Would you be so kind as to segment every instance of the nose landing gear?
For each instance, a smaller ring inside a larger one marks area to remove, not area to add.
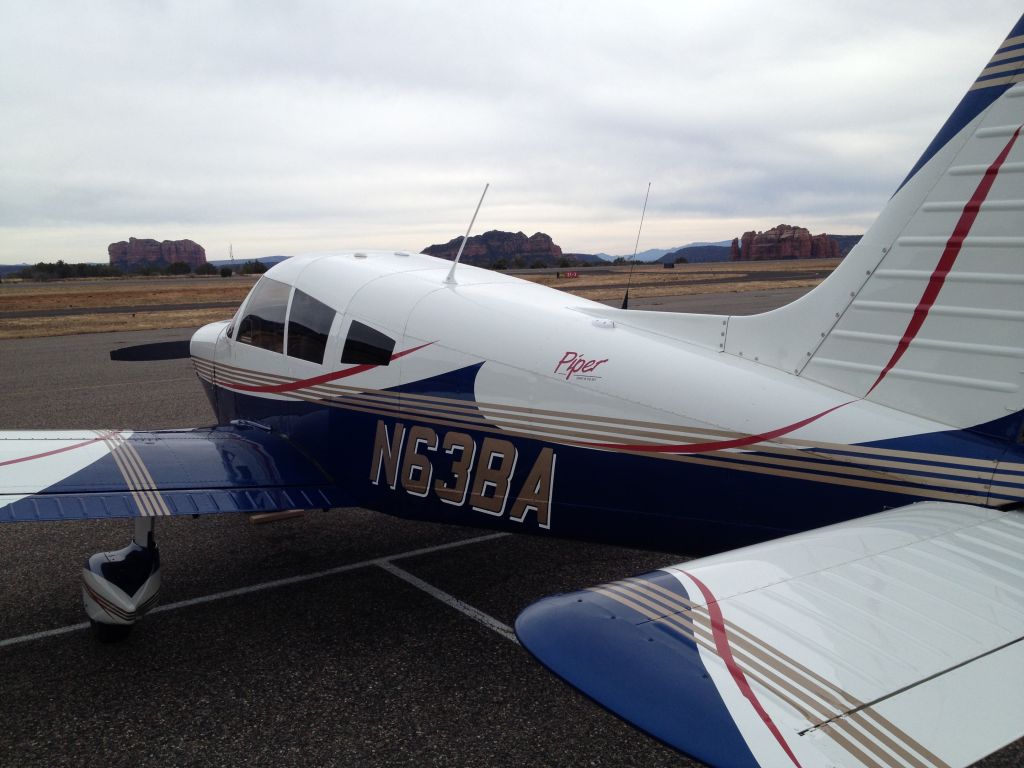
[[[132,543],[118,551],[97,553],[89,558],[83,571],[83,601],[93,629],[98,639],[105,642],[115,641],[126,637],[135,623],[148,611],[157,604],[161,582],[159,552],[154,539],[155,519],[148,517],[135,518],[135,530]]]

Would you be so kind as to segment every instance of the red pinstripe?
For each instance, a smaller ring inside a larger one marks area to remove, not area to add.
[[[589,447],[608,448],[640,452],[671,453],[700,453],[748,446],[771,440],[797,430],[855,401],[850,400],[794,423],[763,433],[722,441],[669,445],[635,445],[612,443],[579,442],[578,445]]]
[[[340,371],[336,371],[307,379],[294,381],[275,385],[248,385],[231,382],[225,382],[225,386],[238,390],[263,393],[280,393],[314,386],[358,374],[380,366],[373,364],[360,364]],[[429,342],[392,355],[390,359],[393,361],[435,343]]]
[[[0,467],[32,460],[38,459],[83,447],[109,438],[119,433],[117,430],[97,437],[93,439],[45,452],[0,462]]]
[[[801,768],[799,762],[774,722],[758,700],[744,674],[733,657],[720,608],[712,593],[698,578],[684,571],[687,577],[693,581],[702,592],[711,620],[712,631],[717,653],[726,665],[735,683],[743,695],[749,702],[795,766]]]
[[[920,330],[941,290],[962,248],[964,239],[968,236],[984,202],[988,195],[1001,167],[1005,161],[1024,126],[1019,126],[993,163],[987,168],[981,181],[965,207],[955,228],[947,243],[936,267],[929,279],[922,296],[892,356],[875,381],[865,395],[866,398],[879,385],[889,372],[899,361]]]

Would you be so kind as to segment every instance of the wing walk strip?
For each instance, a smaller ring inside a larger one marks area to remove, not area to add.
[[[107,446],[139,510],[141,517],[170,516],[171,513],[144,463],[136,450],[125,437],[118,433],[109,434],[97,433]]]
[[[746,677],[800,714],[812,726],[807,730],[819,729],[864,765],[881,767],[893,764],[895,758],[914,768],[947,768],[947,764],[883,716],[802,664],[729,621],[723,620],[733,660]],[[690,601],[658,584],[642,579],[628,579],[589,590],[622,605],[694,643],[707,652],[722,658],[715,642],[711,617],[706,607]]]
[[[1024,464],[1001,465],[998,473],[994,461],[858,446],[840,445],[779,438],[757,445],[757,451],[725,449],[683,454],[667,453],[646,454],[653,458],[838,485],[913,495],[924,498],[978,504],[1010,502],[1024,498]],[[589,417],[523,407],[484,403],[382,390],[368,390],[332,383],[289,391],[290,398],[373,415],[416,418],[432,424],[588,447],[600,441],[602,450],[631,454],[629,442],[608,448],[608,438],[692,444],[743,436],[736,433],[699,427],[666,426],[662,424],[609,417]],[[276,383],[292,379],[271,374],[259,374],[229,366],[218,366],[217,384],[230,388],[233,382]],[[213,382],[212,363],[195,357],[194,363],[201,378]]]

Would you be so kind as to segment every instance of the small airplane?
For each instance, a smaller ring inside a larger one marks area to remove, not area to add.
[[[82,572],[85,611],[101,636],[119,636],[156,603],[161,581],[154,523],[163,516],[360,506],[414,519],[716,554],[530,606],[516,621],[517,636],[543,664],[610,710],[685,753],[714,765],[965,765],[1024,735],[1024,93],[1024,18],[1020,19],[858,245],[823,284],[788,306],[749,318],[614,309],[492,271],[405,252],[321,253],[290,259],[267,271],[229,321],[204,326],[191,339],[191,358],[219,419],[214,427],[181,431],[10,432],[0,435],[0,522],[132,517],[135,535],[127,548],[93,555]]]

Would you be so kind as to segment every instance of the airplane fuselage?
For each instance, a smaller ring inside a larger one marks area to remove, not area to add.
[[[268,341],[266,323],[251,334],[254,298],[247,299],[232,322],[207,326],[193,337],[192,356],[221,422],[252,422],[285,435],[329,474],[353,504],[407,517],[527,532],[537,532],[689,551],[712,550],[820,526],[926,498],[998,506],[1024,499],[1024,456],[999,423],[965,431],[874,403],[721,350],[718,337],[723,318],[620,311],[502,274],[460,265],[455,285],[443,282],[450,263],[420,255],[373,253],[325,255],[287,261],[263,278],[278,283],[279,335]],[[323,354],[309,354],[306,326],[282,323],[286,312],[311,299],[320,306]],[[686,341],[679,340],[680,322],[686,322]]]

